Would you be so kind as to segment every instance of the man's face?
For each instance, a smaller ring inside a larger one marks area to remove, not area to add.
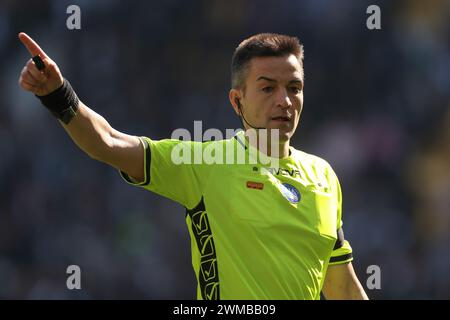
[[[294,55],[288,55],[280,57],[261,57],[253,58],[250,62],[246,80],[246,87],[245,94],[240,90],[240,101],[242,108],[242,112],[247,122],[256,127],[263,127],[269,129],[279,129],[279,136],[281,142],[289,141],[295,131],[298,124],[303,105],[303,72],[301,64]]]

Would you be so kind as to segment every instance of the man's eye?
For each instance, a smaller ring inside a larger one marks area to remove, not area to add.
[[[264,91],[265,93],[269,93],[273,91],[273,87],[268,86],[270,87],[265,87],[261,90]]]
[[[292,92],[296,94],[302,91],[301,90],[301,89],[297,87],[292,87],[290,88],[291,92]]]

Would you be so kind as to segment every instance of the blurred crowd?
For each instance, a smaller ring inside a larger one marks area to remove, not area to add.
[[[246,37],[259,32],[277,32],[298,36],[305,46],[305,104],[299,127],[292,143],[296,148],[321,156],[331,163],[341,181],[343,191],[344,229],[354,251],[354,268],[365,287],[368,265],[379,265],[381,272],[381,290],[367,290],[370,299],[450,299],[450,291],[450,179],[450,1],[386,1],[318,0],[287,1],[213,0],[194,1],[48,0],[0,0],[0,298],[39,299],[141,298],[146,299],[195,299],[196,281],[191,265],[190,244],[182,207],[168,200],[126,184],[114,169],[92,160],[75,146],[58,123],[32,95],[21,90],[16,81],[29,56],[16,37],[21,30],[29,33],[56,62],[83,102],[102,115],[119,131],[158,139],[167,138],[177,128],[193,129],[193,120],[203,120],[203,128],[237,128],[241,126],[228,101],[230,59],[235,47]],[[69,291],[66,286],[66,267],[73,264],[81,266],[82,290]],[[381,10],[381,30],[367,30],[366,7],[377,3]],[[68,30],[66,9],[72,3],[81,7],[81,30]]]

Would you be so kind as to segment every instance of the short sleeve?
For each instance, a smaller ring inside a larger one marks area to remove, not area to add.
[[[199,164],[195,164],[195,153],[202,152],[202,142],[184,141],[172,139],[156,140],[152,140],[146,137],[139,138],[144,148],[144,181],[140,182],[133,181],[126,173],[120,172],[123,179],[128,183],[135,186],[139,186],[165,197],[178,202],[187,208],[192,208],[196,206],[201,199],[207,172],[204,165]]]
[[[334,192],[336,193],[337,209],[337,234],[337,239],[328,264],[333,265],[341,264],[349,262],[353,260],[352,249],[349,242],[345,238],[343,230],[342,211],[342,193],[340,184],[336,175],[332,170],[331,182],[334,187]]]

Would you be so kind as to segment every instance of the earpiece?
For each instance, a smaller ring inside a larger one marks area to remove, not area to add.
[[[235,101],[239,109],[241,109],[240,100],[237,98],[235,98]]]

